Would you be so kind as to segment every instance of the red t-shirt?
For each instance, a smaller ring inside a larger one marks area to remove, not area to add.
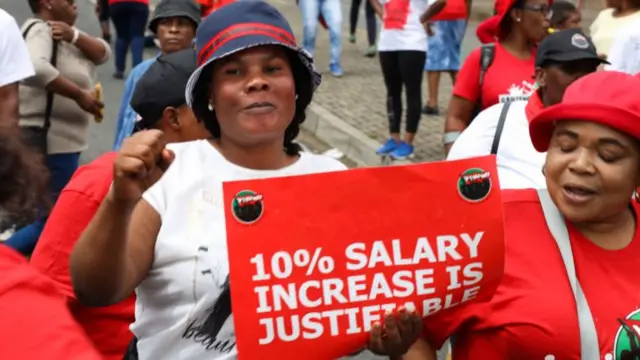
[[[56,291],[55,286],[50,280],[29,266],[25,258],[4,245],[0,245],[0,358],[5,359],[36,360],[97,360],[102,358],[91,344],[82,330],[73,319],[66,308],[64,300]]]
[[[96,213],[111,185],[113,176],[113,164],[116,154],[112,152],[103,155],[89,164],[78,169],[68,184],[61,193],[48,219],[31,259],[31,264],[41,272],[51,278],[58,286],[58,292],[67,300],[69,309],[77,321],[82,327],[100,353],[108,360],[121,360],[133,336],[128,327],[135,319],[134,312],[135,300],[134,296],[116,305],[105,307],[89,307],[81,305],[75,298],[69,271],[69,260],[71,251],[82,233]]]
[[[527,60],[518,59],[505,50],[501,44],[496,43],[493,62],[486,72],[482,86],[479,86],[481,49],[477,48],[470,53],[459,72],[454,88],[453,94],[475,103],[481,98],[483,110],[501,101],[526,99],[529,94],[533,92],[535,84],[534,76],[535,66],[535,53]]]
[[[506,259],[503,279],[495,295],[489,302],[473,304],[465,309],[435,315],[425,326],[425,336],[431,340],[432,345],[437,346],[455,332],[453,360],[480,359],[557,360],[580,360],[580,347],[577,310],[562,258],[555,241],[549,231],[535,190],[503,190],[506,245]],[[596,323],[602,360],[626,359],[620,355],[629,348],[629,333],[621,327],[620,320],[628,319],[629,325],[640,324],[640,292],[640,282],[637,277],[638,261],[640,257],[640,231],[636,230],[636,235],[630,244],[622,250],[610,251],[600,248],[582,236],[569,225],[569,229],[577,276]],[[633,206],[638,215],[640,208],[634,201]]]
[[[466,19],[468,16],[467,6],[465,0],[448,0],[443,10],[431,19],[434,21],[440,21],[453,20]]]

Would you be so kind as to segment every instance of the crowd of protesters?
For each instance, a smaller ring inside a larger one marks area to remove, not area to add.
[[[0,248],[0,359],[231,359],[238,357],[230,293],[224,209],[201,194],[220,199],[223,182],[348,170],[336,159],[303,151],[297,139],[309,105],[322,79],[312,56],[316,30],[305,24],[303,45],[297,43],[287,19],[273,6],[263,1],[226,1],[160,0],[147,25],[159,42],[160,54],[144,62],[141,56],[149,9],[147,0],[109,0],[95,4],[103,36],[93,37],[75,27],[77,11],[73,0],[29,0],[33,15],[20,28],[12,17],[0,8],[0,219],[18,228]],[[366,56],[379,58],[388,97],[390,139],[379,152],[401,158],[410,157],[421,114],[439,114],[436,93],[440,74],[446,72],[456,81],[444,125],[443,142],[450,160],[495,154],[503,197],[506,266],[499,288],[491,300],[434,315],[424,321],[408,310],[388,315],[371,331],[368,350],[394,360],[432,360],[449,339],[454,359],[565,359],[640,359],[640,334],[619,327],[640,305],[640,285],[634,275],[640,248],[637,213],[640,208],[640,78],[620,47],[638,40],[629,24],[637,24],[638,4],[628,0],[608,4],[591,27],[591,37],[581,30],[580,10],[568,2],[537,0],[506,0],[496,3],[496,15],[479,27],[478,35],[485,43],[460,63],[460,45],[471,8],[465,1],[373,0],[366,4],[369,35]],[[110,18],[115,26],[115,77],[125,79],[126,52],[131,48],[134,61],[124,84],[113,149],[79,168],[79,154],[87,148],[88,123],[104,116],[95,68],[111,58]],[[327,14],[300,0],[302,13],[321,23]],[[424,70],[429,87],[429,100],[423,109],[421,87]],[[406,133],[401,138],[402,92],[406,94]],[[337,50],[330,61],[331,73],[342,75]],[[621,330],[631,340],[623,350],[616,344]],[[375,14],[383,20],[380,32],[375,35]],[[355,42],[355,25],[351,27],[348,40]],[[212,270],[209,274],[193,270],[199,266]]]

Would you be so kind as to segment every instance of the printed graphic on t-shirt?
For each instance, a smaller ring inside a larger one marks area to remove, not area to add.
[[[384,14],[383,25],[385,29],[403,29],[407,23],[408,18],[410,11],[410,6],[411,0],[387,0],[384,6]]]
[[[221,331],[225,328],[232,326],[232,314],[230,294],[229,279],[228,274],[222,275],[220,268],[204,267],[199,270],[199,277],[209,278],[210,287],[221,287],[221,292],[214,300],[210,307],[206,309],[204,316],[191,320],[181,337],[186,340],[191,340],[202,345],[208,351],[221,355],[229,353],[236,348],[235,332]],[[201,245],[198,249],[199,258],[207,258],[209,251],[209,245]],[[223,276],[227,277],[221,285],[219,281]],[[200,263],[208,263],[203,261],[197,261]]]
[[[224,216],[222,210],[219,206],[222,204],[220,196],[216,192],[205,188],[201,193],[195,195],[189,208],[189,229],[188,236],[200,242],[195,255],[195,269],[194,296],[205,302],[206,309],[198,308],[191,317],[181,338],[198,343],[214,356],[231,353],[236,348],[235,332],[233,328],[233,323],[228,272],[228,266],[225,248],[226,238],[222,235],[211,231],[211,227],[224,226]],[[207,211],[215,208],[215,216]]]
[[[614,341],[612,360],[640,360],[640,308],[631,313],[624,319],[618,319],[620,325]]]
[[[640,308],[631,313],[625,319],[619,318],[617,320],[620,324],[614,340],[614,343],[612,347],[613,351],[605,353],[602,357],[602,360],[640,360]],[[558,360],[555,355],[549,354],[544,357],[544,360]]]
[[[499,95],[499,103],[505,103],[509,101],[516,101],[521,100],[526,101],[530,96],[536,89],[535,82],[530,82],[523,80],[520,85],[516,84],[512,84],[507,91],[509,93]]]

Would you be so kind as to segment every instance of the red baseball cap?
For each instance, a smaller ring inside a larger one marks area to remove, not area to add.
[[[556,121],[569,119],[593,122],[611,127],[640,140],[640,77],[616,71],[598,71],[585,76],[575,81],[566,89],[561,103],[548,107],[531,119],[529,127],[531,140],[536,150],[543,152],[547,151]]]

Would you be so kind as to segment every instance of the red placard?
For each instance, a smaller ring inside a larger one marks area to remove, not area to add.
[[[335,359],[362,348],[368,339],[368,331],[384,312],[400,306],[413,307],[429,321],[428,315],[473,301],[488,300],[493,294],[502,276],[504,263],[503,214],[494,156],[473,159],[413,165],[362,169],[320,174],[224,183],[224,191],[230,272],[231,295],[239,359],[299,359],[301,354],[314,354],[314,360]]]

